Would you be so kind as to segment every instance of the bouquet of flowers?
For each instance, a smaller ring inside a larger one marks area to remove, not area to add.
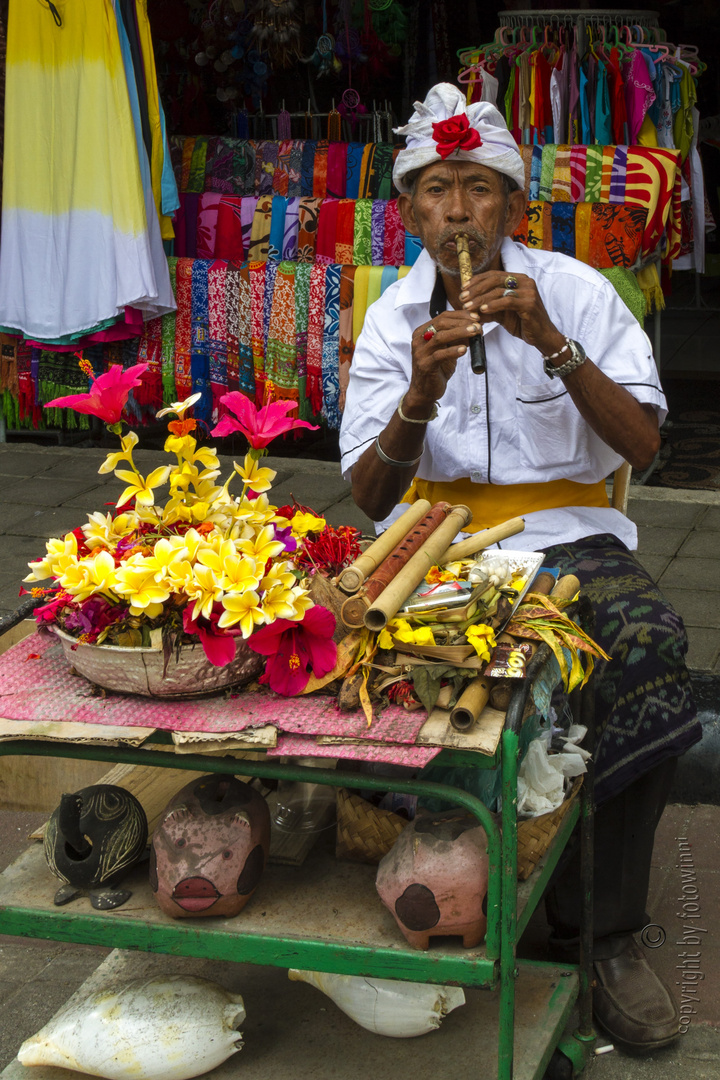
[[[80,364],[92,380],[90,393],[55,399],[46,406],[68,407],[100,417],[120,439],[120,451],[110,453],[98,472],[113,473],[126,484],[113,512],[89,514],[88,522],[61,538],[49,539],[44,557],[29,564],[31,572],[25,582],[53,580],[52,587],[29,590],[48,601],[35,612],[40,623],[55,624],[82,643],[164,647],[167,657],[178,644],[199,640],[210,663],[221,667],[234,660],[238,636],[268,659],[262,681],[281,694],[300,694],[312,676],[321,678],[336,665],[335,618],[325,607],[314,604],[308,591],[317,569],[340,569],[359,554],[357,529],[334,529],[307,508],[274,507],[267,496],[276,472],[260,464],[270,441],[283,432],[314,425],[287,417],[295,403],[278,401],[259,410],[240,392],[227,393],[222,400],[229,412],[212,431],[215,436],[240,431],[248,438],[249,452],[222,484],[216,449],[198,444],[196,422],[189,414],[199,393],[160,411],[157,416],[171,415],[164,449],[174,460],[142,476],[132,457],[139,438],[132,429],[123,434],[122,414],[131,388],[139,385],[147,365],[141,363],[124,371],[117,365],[95,379],[89,364],[81,359]],[[156,491],[168,486],[166,501],[159,505]]]

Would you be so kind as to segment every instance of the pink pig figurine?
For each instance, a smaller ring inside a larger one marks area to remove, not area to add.
[[[410,945],[420,949],[428,949],[430,936],[461,936],[465,948],[474,948],[482,941],[487,927],[486,904],[488,865],[486,834],[475,817],[462,810],[451,810],[435,814],[421,813],[401,834],[391,849],[379,863],[376,885],[379,897],[394,917]]]
[[[268,855],[270,840],[270,816],[266,801],[252,787],[232,776],[214,774],[195,779],[179,791],[169,803],[153,836],[150,863],[150,882],[160,909],[173,918],[204,916],[230,917],[238,914],[250,899],[261,877]]]

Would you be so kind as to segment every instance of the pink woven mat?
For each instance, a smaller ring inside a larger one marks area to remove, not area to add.
[[[278,739],[277,746],[267,750],[268,757],[273,756],[335,758],[381,762],[422,768],[440,753],[441,747],[416,747],[389,743],[381,745],[319,744],[311,737],[295,735],[281,735]]]
[[[332,696],[309,696],[286,699],[267,691],[252,693],[237,692],[229,697],[221,696],[174,702],[108,692],[106,697],[95,696],[88,681],[72,674],[57,639],[47,634],[34,633],[0,655],[0,715],[9,720],[62,721],[149,727],[174,731],[227,732],[273,724],[284,732],[302,735],[328,735],[412,745],[426,718],[425,710],[410,713],[398,706],[387,708],[373,722],[369,729],[362,710],[352,713],[340,713]]]

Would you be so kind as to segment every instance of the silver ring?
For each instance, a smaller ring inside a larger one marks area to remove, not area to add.
[[[503,297],[514,296],[515,294],[515,290],[511,288],[505,288],[502,295]]]

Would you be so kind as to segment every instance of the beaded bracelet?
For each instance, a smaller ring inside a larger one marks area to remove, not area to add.
[[[422,454],[416,459],[409,461],[398,461],[389,457],[383,450],[379,442],[379,435],[374,442],[376,451],[380,459],[386,464],[393,467],[407,468],[412,467],[418,464],[422,458]]]
[[[416,419],[408,417],[402,412],[402,405],[406,395],[403,394],[397,406],[397,412],[402,420],[408,423],[426,425],[436,418],[438,414],[438,407],[435,401],[431,415],[425,419]]]
[[[570,340],[567,336],[565,339],[565,343],[559,350],[554,353],[547,356],[542,355],[542,359],[545,361],[549,361],[557,358],[564,352],[570,349]]]

